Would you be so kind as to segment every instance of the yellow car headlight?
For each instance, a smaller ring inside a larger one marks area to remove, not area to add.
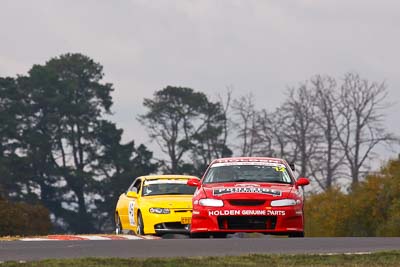
[[[150,213],[159,214],[169,214],[170,212],[171,211],[167,208],[150,208],[149,211]]]

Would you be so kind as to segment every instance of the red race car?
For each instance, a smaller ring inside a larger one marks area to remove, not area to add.
[[[287,235],[291,237],[304,237],[303,192],[302,187],[310,183],[306,177],[295,180],[292,169],[285,160],[276,158],[254,157],[241,157],[239,158],[225,158],[214,160],[207,169],[202,179],[192,179],[188,181],[188,185],[197,186],[193,199],[193,209],[190,235],[194,238],[206,238],[211,236],[224,239],[229,233],[248,232],[257,232],[267,234]]]

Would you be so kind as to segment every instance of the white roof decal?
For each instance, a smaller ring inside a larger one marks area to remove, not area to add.
[[[258,162],[230,162],[216,163],[211,166],[211,168],[215,167],[226,166],[231,166],[246,165],[265,166],[278,167],[282,167],[286,168],[287,167],[283,164],[274,162],[256,161]]]

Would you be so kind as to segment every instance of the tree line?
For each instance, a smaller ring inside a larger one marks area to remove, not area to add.
[[[386,100],[387,92],[387,85],[382,82],[371,82],[355,73],[346,73],[342,80],[338,81],[332,77],[317,75],[309,80],[287,90],[287,99],[273,111],[264,110],[255,111],[251,96],[243,97],[235,104],[237,113],[242,119],[238,124],[240,136],[243,140],[241,144],[242,154],[247,155],[275,155],[296,163],[299,167],[299,174],[313,179],[321,190],[328,190],[338,183],[346,185],[350,182],[352,186],[356,186],[361,178],[368,172],[370,165],[369,160],[373,158],[376,147],[380,144],[390,144],[398,140],[394,135],[388,132],[383,124],[384,111],[388,104]]]
[[[348,73],[339,81],[329,76],[314,76],[309,80],[286,90],[286,100],[274,110],[256,109],[252,94],[234,98],[232,89],[214,99],[201,92],[188,87],[169,86],[155,91],[152,97],[143,100],[144,112],[136,117],[147,130],[150,139],[157,143],[162,153],[161,160],[156,160],[152,152],[144,144],[135,144],[134,140],[124,143],[121,139],[124,130],[106,118],[112,111],[113,101],[111,95],[114,89],[112,84],[103,82],[103,66],[83,54],[65,54],[51,59],[43,65],[34,65],[27,74],[14,77],[0,77],[0,196],[9,200],[43,205],[49,212],[54,232],[86,233],[112,230],[115,204],[120,193],[125,190],[135,177],[151,173],[185,173],[200,176],[210,161],[218,157],[241,156],[273,156],[280,157],[297,164],[299,176],[310,177],[315,183],[317,191],[328,191],[339,186],[355,190],[369,169],[370,161],[378,144],[393,142],[397,140],[383,125],[384,110],[386,103],[387,87],[385,83],[371,82],[355,73]]]
[[[382,167],[380,171],[369,175],[352,191],[348,193],[344,193],[340,188],[334,187],[329,190],[322,193],[314,194],[307,197],[305,211],[305,231],[308,236],[322,237],[358,236],[364,237],[373,236],[400,236],[400,158],[391,160]]]
[[[1,118],[0,131],[0,185],[2,195],[11,200],[32,203],[40,203],[49,210],[56,232],[92,233],[112,227],[112,216],[117,197],[131,182],[133,177],[155,172],[159,166],[152,161],[153,155],[144,145],[135,145],[133,140],[123,144],[120,139],[123,131],[112,122],[105,119],[105,115],[110,114],[112,103],[111,93],[114,89],[111,84],[101,82],[103,75],[103,67],[88,57],[80,54],[65,54],[50,60],[43,65],[34,65],[27,74],[12,78],[8,77],[0,79],[0,114]]]

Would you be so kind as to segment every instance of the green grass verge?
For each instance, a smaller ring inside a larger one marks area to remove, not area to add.
[[[23,263],[13,262],[4,262],[0,264],[0,267],[22,266],[37,267],[55,267],[74,266],[97,267],[109,266],[128,267],[174,267],[178,266],[189,267],[206,267],[210,266],[229,267],[239,267],[243,266],[250,267],[266,266],[270,267],[275,266],[371,266],[400,266],[400,251],[391,251],[389,252],[379,252],[370,254],[358,255],[346,255],[342,254],[334,255],[275,255],[259,255],[237,256],[213,257],[191,257],[169,258],[154,258],[142,259],[134,258],[130,259],[108,258],[92,258],[36,261]]]

